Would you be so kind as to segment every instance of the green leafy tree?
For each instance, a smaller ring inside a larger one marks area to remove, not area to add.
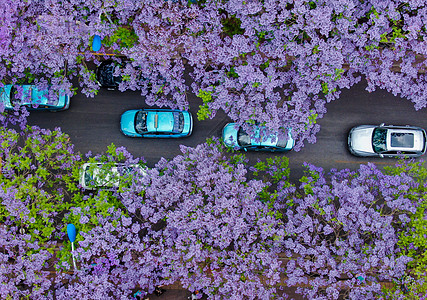
[[[62,133],[60,129],[48,130],[28,126],[20,134],[14,130],[5,128],[0,129],[0,138],[2,149],[2,160],[0,178],[0,189],[2,193],[0,208],[0,222],[12,221],[30,234],[33,241],[38,240],[45,243],[53,238],[52,234],[56,231],[56,226],[61,219],[60,212],[68,209],[70,200],[73,194],[78,190],[72,176],[73,166],[80,161],[80,155],[74,153],[73,147],[67,134]]]

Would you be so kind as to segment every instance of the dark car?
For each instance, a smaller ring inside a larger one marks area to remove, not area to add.
[[[114,73],[116,69],[117,68],[121,69],[123,66],[120,64],[111,60],[107,60],[103,62],[97,67],[96,72],[96,79],[101,86],[104,87],[111,89],[116,89],[122,81],[122,77],[120,76],[114,76]]]

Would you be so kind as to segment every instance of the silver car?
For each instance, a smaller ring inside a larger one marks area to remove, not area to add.
[[[350,152],[354,155],[368,157],[417,157],[425,154],[427,146],[426,131],[421,128],[407,125],[405,126],[400,126],[386,125],[383,123],[378,126],[374,125],[363,125],[357,126],[351,129],[348,136],[348,144]]]
[[[142,166],[135,164],[131,164],[129,167],[122,163],[84,163],[81,168],[80,172],[79,181],[80,185],[85,189],[90,190],[94,190],[98,188],[112,189],[117,188],[127,180],[132,179],[131,175],[142,176],[146,176],[146,170]]]

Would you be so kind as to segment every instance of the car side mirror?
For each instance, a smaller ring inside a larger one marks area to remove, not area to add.
[[[385,123],[382,123],[378,126],[382,127],[385,126]]]
[[[379,158],[384,158],[384,155],[382,154],[378,155],[381,157]]]

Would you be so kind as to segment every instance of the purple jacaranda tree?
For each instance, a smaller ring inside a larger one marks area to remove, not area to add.
[[[297,188],[276,179],[277,189],[274,205],[275,210],[281,213],[281,219],[285,225],[283,251],[288,258],[284,271],[287,277],[285,285],[298,287],[296,291],[311,299],[338,299],[339,295],[354,299],[376,299],[382,295],[380,281],[391,281],[401,278],[408,269],[408,262],[412,261],[411,257],[404,255],[398,245],[400,234],[406,232],[411,216],[421,202],[423,195],[415,191],[419,183],[407,173],[396,175],[388,175],[369,162],[356,171],[344,170],[340,171],[332,170],[330,176],[326,177],[322,169],[308,164],[306,176],[301,178],[301,185]],[[280,168],[266,173],[276,174]]]
[[[45,249],[42,249],[40,244],[36,241],[31,241],[31,235],[19,232],[20,228],[16,226],[8,226],[7,222],[4,224],[0,225],[0,281],[1,286],[0,291],[0,297],[3,299],[21,299],[25,298],[34,299],[52,299],[53,291],[50,290],[51,286],[51,282],[49,278],[50,272],[47,270],[49,266],[49,261],[53,255]]]

